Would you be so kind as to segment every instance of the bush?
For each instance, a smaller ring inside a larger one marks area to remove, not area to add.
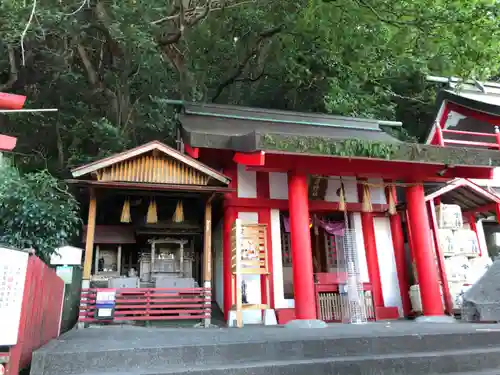
[[[69,243],[74,236],[78,234],[78,229],[80,225],[79,212],[79,205],[75,198],[68,192],[67,187],[46,171],[22,174],[18,170],[5,160],[0,160],[0,242],[18,248],[34,248],[38,256],[47,262],[56,248]]]

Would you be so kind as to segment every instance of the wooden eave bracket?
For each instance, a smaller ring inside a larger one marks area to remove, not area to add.
[[[244,153],[236,152],[233,157],[233,161],[238,164],[249,166],[264,166],[265,164],[265,155],[266,155],[264,151],[256,151],[258,152],[248,153]]]

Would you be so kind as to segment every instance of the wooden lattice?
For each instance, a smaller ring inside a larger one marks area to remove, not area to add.
[[[132,182],[155,183],[176,184],[207,185],[210,177],[179,161],[167,156],[161,155],[143,155],[131,160],[127,160],[110,166],[97,171],[97,177],[98,181],[105,182],[115,181],[122,182]]]
[[[349,303],[347,295],[336,292],[318,292],[318,301],[319,319],[320,319],[326,322],[342,322],[345,316],[348,316],[348,303]],[[368,320],[375,320],[375,315],[371,291],[364,291],[363,296],[367,310],[367,316]]]
[[[335,237],[325,231],[324,234],[325,249],[326,253],[327,265],[329,269],[338,267],[337,266],[338,262],[337,258],[337,254],[335,242]]]

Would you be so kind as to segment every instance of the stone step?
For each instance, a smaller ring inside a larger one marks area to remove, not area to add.
[[[298,366],[305,360],[304,364],[326,368],[330,364],[352,359],[353,363],[371,358],[383,358],[386,365],[389,358],[395,358],[406,363],[412,358],[424,355],[428,359],[438,353],[460,358],[462,352],[475,353],[479,357],[500,357],[500,332],[469,329],[453,333],[447,329],[430,328],[434,333],[413,333],[414,328],[402,334],[395,334],[377,330],[379,326],[367,327],[363,335],[337,337],[341,332],[334,329],[308,330],[265,329],[260,332],[231,330],[198,330],[188,331],[163,330],[156,331],[128,330],[120,331],[121,336],[116,336],[116,331],[100,330],[85,330],[67,335],[50,343],[33,354],[31,375],[78,375],[105,372],[124,373],[137,370],[139,374],[150,372],[195,370],[213,368],[222,371],[219,366],[224,365],[228,370],[248,366],[296,361]],[[458,368],[449,371],[469,371],[470,367]],[[169,341],[161,339],[171,334]],[[115,336],[105,336],[111,332],[115,332]],[[419,372],[426,375],[433,372]]]
[[[44,372],[32,372],[32,374],[48,375],[91,374],[98,370],[105,372],[129,373],[135,375],[230,375],[245,374],[262,375],[301,374],[312,373],[316,375],[329,374],[386,374],[387,369],[391,369],[391,374],[400,375],[448,374],[467,371],[500,368],[500,348],[480,348],[444,351],[381,354],[342,356],[330,356],[324,353],[318,353],[308,356],[298,352],[296,356],[287,356],[270,360],[264,357],[259,360],[247,356],[230,358],[225,361],[199,361],[196,357],[191,361],[180,362],[174,358],[163,357],[158,354],[154,356],[152,352],[147,352],[149,357],[140,362],[132,362],[124,358],[119,363],[105,355],[97,360],[84,355],[87,365],[83,367],[79,366],[68,366],[61,362],[59,367],[55,364],[44,369]],[[163,364],[157,363],[160,358],[164,360]]]
[[[472,350],[452,351],[437,353],[416,353],[403,356],[399,355],[358,356],[339,358],[326,358],[303,360],[287,360],[212,366],[206,366],[202,368],[167,369],[156,371],[149,371],[139,370],[124,372],[115,372],[85,373],[85,375],[233,375],[302,375],[306,374],[323,375],[345,375],[349,374],[366,375],[466,375],[500,375],[500,349],[491,348],[483,350]]]

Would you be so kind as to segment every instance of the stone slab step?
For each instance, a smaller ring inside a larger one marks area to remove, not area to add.
[[[37,375],[72,375],[103,371],[129,371],[129,369],[140,369],[147,371],[156,369],[175,368],[183,369],[187,366],[198,367],[217,366],[221,364],[227,366],[278,361],[297,360],[315,360],[326,359],[330,361],[336,358],[355,357],[380,356],[411,357],[413,353],[428,352],[443,353],[451,348],[457,353],[461,351],[482,353],[486,350],[500,350],[500,332],[478,332],[473,334],[448,334],[372,337],[355,337],[310,339],[290,341],[286,340],[222,343],[158,347],[143,347],[106,350],[96,350],[64,352],[38,351],[34,353],[31,373]]]
[[[206,366],[186,366],[182,368],[170,368],[166,366],[162,369],[129,369],[125,371],[83,372],[77,375],[218,375],[302,375],[306,374],[323,375],[344,375],[348,374],[367,375],[462,375],[500,375],[500,348],[485,348],[487,349],[463,350],[457,350],[442,352],[429,352],[406,354],[407,355],[393,354],[362,356],[355,356],[336,358],[326,358],[268,361],[249,363],[230,364]]]

